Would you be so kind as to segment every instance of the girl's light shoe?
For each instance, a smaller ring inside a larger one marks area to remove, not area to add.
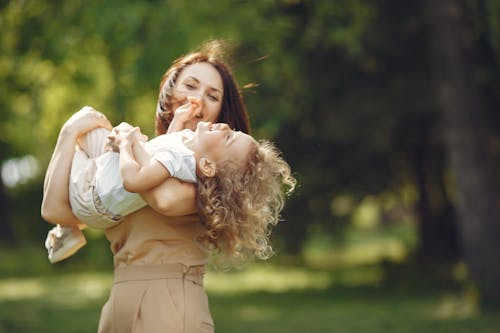
[[[45,241],[45,246],[48,252],[48,258],[51,263],[55,263],[63,260],[71,256],[86,244],[86,240],[81,230],[77,227],[62,227],[58,225],[50,230]]]

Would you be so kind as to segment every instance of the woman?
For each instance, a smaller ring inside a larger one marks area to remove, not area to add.
[[[115,276],[109,299],[102,310],[98,332],[213,332],[213,322],[209,311],[207,298],[202,286],[204,269],[209,254],[207,249],[197,241],[206,231],[196,215],[195,187],[171,178],[144,197],[149,206],[125,217],[121,224],[105,231],[114,256]],[[161,84],[156,116],[156,134],[163,134],[166,130],[193,129],[199,121],[224,122],[234,129],[249,133],[248,117],[236,84],[229,69],[221,62],[211,46],[178,59],[164,75]],[[69,203],[68,182],[71,166],[71,157],[79,136],[97,126],[110,128],[109,123],[101,113],[88,109],[75,113],[63,126],[45,177],[42,217],[52,223],[75,225],[80,223],[73,214]],[[203,107],[194,116],[172,112],[185,103],[187,96],[199,97]]]

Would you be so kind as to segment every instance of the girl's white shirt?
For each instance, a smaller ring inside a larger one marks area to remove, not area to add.
[[[137,194],[126,191],[123,186],[119,170],[119,153],[112,152],[108,152],[96,158],[95,188],[102,204],[111,214],[125,216],[147,205],[145,201]],[[193,151],[186,147],[183,140],[193,136],[193,132],[189,130],[182,131],[158,136],[146,142],[142,143],[149,154],[167,168],[171,176],[186,182],[196,183],[196,163]]]

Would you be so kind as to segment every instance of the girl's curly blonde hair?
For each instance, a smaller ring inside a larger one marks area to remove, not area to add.
[[[215,177],[200,177],[197,183],[198,189],[197,203],[198,211],[207,230],[201,240],[212,248],[226,256],[236,260],[241,261],[255,257],[262,259],[268,259],[273,253],[269,240],[271,229],[280,221],[280,213],[284,205],[285,197],[293,191],[297,181],[291,174],[291,169],[277,148],[270,141],[258,141],[249,155],[246,164],[243,168],[235,163],[227,162],[220,166]]]

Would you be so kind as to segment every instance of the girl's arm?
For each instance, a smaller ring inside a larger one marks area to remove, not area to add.
[[[180,216],[192,214],[196,212],[196,188],[194,184],[190,183],[185,183],[175,178],[171,177],[157,186],[146,191],[139,193],[149,206],[162,215],[171,216]],[[142,164],[143,160],[150,159],[150,154],[145,151],[132,151],[138,162]],[[114,129],[115,135],[121,132],[128,132],[134,128],[126,123],[122,123]],[[115,136],[111,135],[112,144],[116,147],[122,140],[126,141],[125,136]],[[140,152],[145,152],[144,156]],[[144,139],[139,137],[141,141]]]
[[[190,96],[188,98],[188,103],[181,106],[174,111],[174,116],[167,130],[167,133],[171,133],[180,131],[186,128],[185,126],[186,122],[199,115],[201,110],[201,103],[200,99]]]
[[[118,146],[120,151],[119,158],[120,174],[122,178],[124,188],[128,191],[138,193],[147,191],[157,186],[172,176],[164,166],[147,152],[140,142],[140,135],[139,128],[137,127],[127,133],[118,135],[114,138],[118,142]]]
[[[56,224],[75,225],[80,223],[72,212],[69,200],[69,181],[72,161],[78,137],[82,134],[95,128],[100,127],[111,128],[111,125],[104,115],[96,111],[90,107],[85,107],[71,116],[62,127],[58,137],[56,145],[45,175],[43,198],[41,208],[41,216],[47,221]]]
[[[139,193],[151,208],[163,215],[170,216],[182,216],[196,213],[197,209],[196,204],[196,185],[191,183],[186,183],[181,181],[176,178],[171,177],[159,185],[147,191]],[[168,128],[167,134],[183,130],[185,127],[185,123],[200,114],[201,108],[201,101],[197,98],[189,96],[188,102],[174,111],[174,116]]]

